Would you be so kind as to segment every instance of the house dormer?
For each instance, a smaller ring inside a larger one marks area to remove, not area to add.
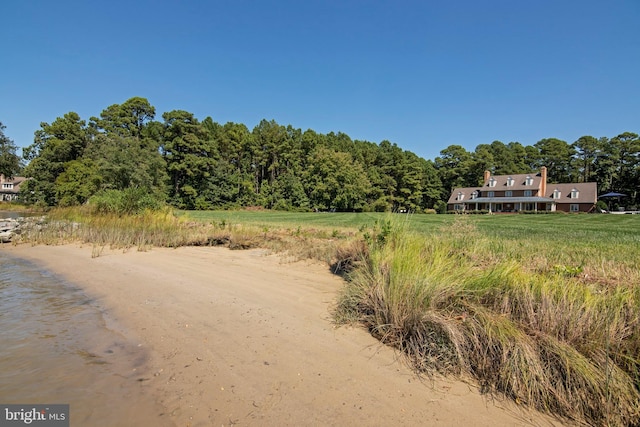
[[[525,179],[525,184],[526,186],[530,186],[533,185],[533,178],[531,176],[527,176]]]
[[[559,200],[561,197],[561,192],[557,189],[556,188],[553,192],[552,197],[555,200]]]
[[[578,199],[579,197],[579,191],[575,188],[574,187],[571,191],[571,199]]]
[[[472,192],[471,195],[471,199],[476,199],[478,196],[478,191],[476,190]]]
[[[510,187],[514,185],[515,180],[510,176],[507,179],[507,186]]]
[[[489,180],[489,187],[495,187],[497,182],[497,180],[493,177],[492,176]]]
[[[9,189],[9,190],[13,189],[13,183],[9,182],[6,182],[2,183],[2,189]]]

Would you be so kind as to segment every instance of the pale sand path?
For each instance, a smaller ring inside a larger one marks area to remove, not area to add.
[[[382,346],[365,331],[352,328],[335,328],[330,319],[330,310],[343,281],[330,273],[328,267],[312,262],[289,263],[274,255],[266,256],[261,250],[233,251],[223,248],[154,249],[148,252],[106,251],[98,258],[91,258],[91,248],[72,245],[31,247],[26,245],[2,248],[14,255],[33,260],[80,286],[97,298],[120,332],[136,340],[151,353],[145,372],[145,388],[165,410],[157,421],[169,419],[179,426],[263,425],[276,426],[398,425],[461,426],[493,426],[552,425],[549,418],[517,408],[509,402],[490,400],[468,384],[440,379],[433,381],[418,379],[392,349]],[[121,420],[114,419],[114,425],[120,425]]]

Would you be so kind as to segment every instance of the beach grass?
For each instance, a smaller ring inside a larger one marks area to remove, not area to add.
[[[589,425],[637,425],[640,420],[640,333],[640,290],[638,286],[637,253],[628,247],[618,264],[609,263],[606,269],[593,276],[605,260],[604,255],[591,259],[591,245],[581,249],[579,240],[590,240],[591,236],[553,241],[545,237],[527,239],[526,235],[490,227],[482,229],[474,217],[458,216],[456,220],[431,233],[416,233],[406,221],[391,221],[383,238],[372,238],[365,262],[352,272],[338,303],[336,314],[338,322],[363,324],[380,340],[403,351],[418,370],[473,378],[486,392],[497,392],[525,405]],[[598,245],[605,254],[629,245],[629,236],[622,234]],[[558,233],[573,234],[566,222],[558,227]],[[509,234],[512,238],[495,236]]]
[[[154,247],[209,246],[225,246],[231,249],[240,249],[261,248],[288,255],[294,259],[315,259],[330,263],[335,263],[335,254],[340,252],[339,248],[350,245],[350,241],[354,238],[356,231],[344,228],[305,228],[290,223],[289,228],[272,223],[264,223],[233,221],[222,218],[218,220],[198,221],[171,209],[145,210],[132,214],[96,213],[89,207],[53,208],[42,221],[30,223],[14,241],[15,244],[23,243],[52,245],[79,242],[93,245],[93,256],[100,256],[105,249],[146,251]]]

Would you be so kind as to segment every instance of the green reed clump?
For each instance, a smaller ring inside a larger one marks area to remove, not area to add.
[[[369,236],[366,258],[350,276],[351,280],[341,295],[335,317],[341,322],[357,321],[363,323],[375,336],[405,352],[419,370],[470,375],[478,381],[484,391],[501,393],[523,404],[567,418],[595,425],[637,425],[640,421],[640,363],[638,359],[640,342],[640,290],[625,283],[607,287],[585,282],[579,274],[566,274],[566,269],[554,269],[543,254],[536,254],[548,268],[533,270],[527,264],[533,254],[519,253],[511,243],[497,243],[477,232],[472,223],[458,220],[432,236],[409,233],[403,224],[394,224],[383,240]]]

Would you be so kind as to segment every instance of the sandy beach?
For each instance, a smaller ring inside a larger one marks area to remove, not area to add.
[[[105,250],[99,257],[93,258],[91,246],[68,245],[54,246],[3,245],[0,251],[33,261],[80,287],[98,300],[111,327],[135,342],[149,354],[145,364],[130,380],[143,385],[146,394],[157,403],[158,412],[148,425],[207,426],[252,425],[361,425],[500,426],[555,425],[550,418],[518,407],[510,402],[483,395],[473,386],[457,380],[420,378],[411,371],[397,352],[382,345],[364,330],[348,327],[336,328],[331,319],[331,308],[344,281],[330,272],[328,266],[313,262],[292,262],[260,250],[234,251],[224,248],[193,247],[174,249],[155,248],[149,252]],[[126,421],[113,418],[113,425],[126,425]]]

